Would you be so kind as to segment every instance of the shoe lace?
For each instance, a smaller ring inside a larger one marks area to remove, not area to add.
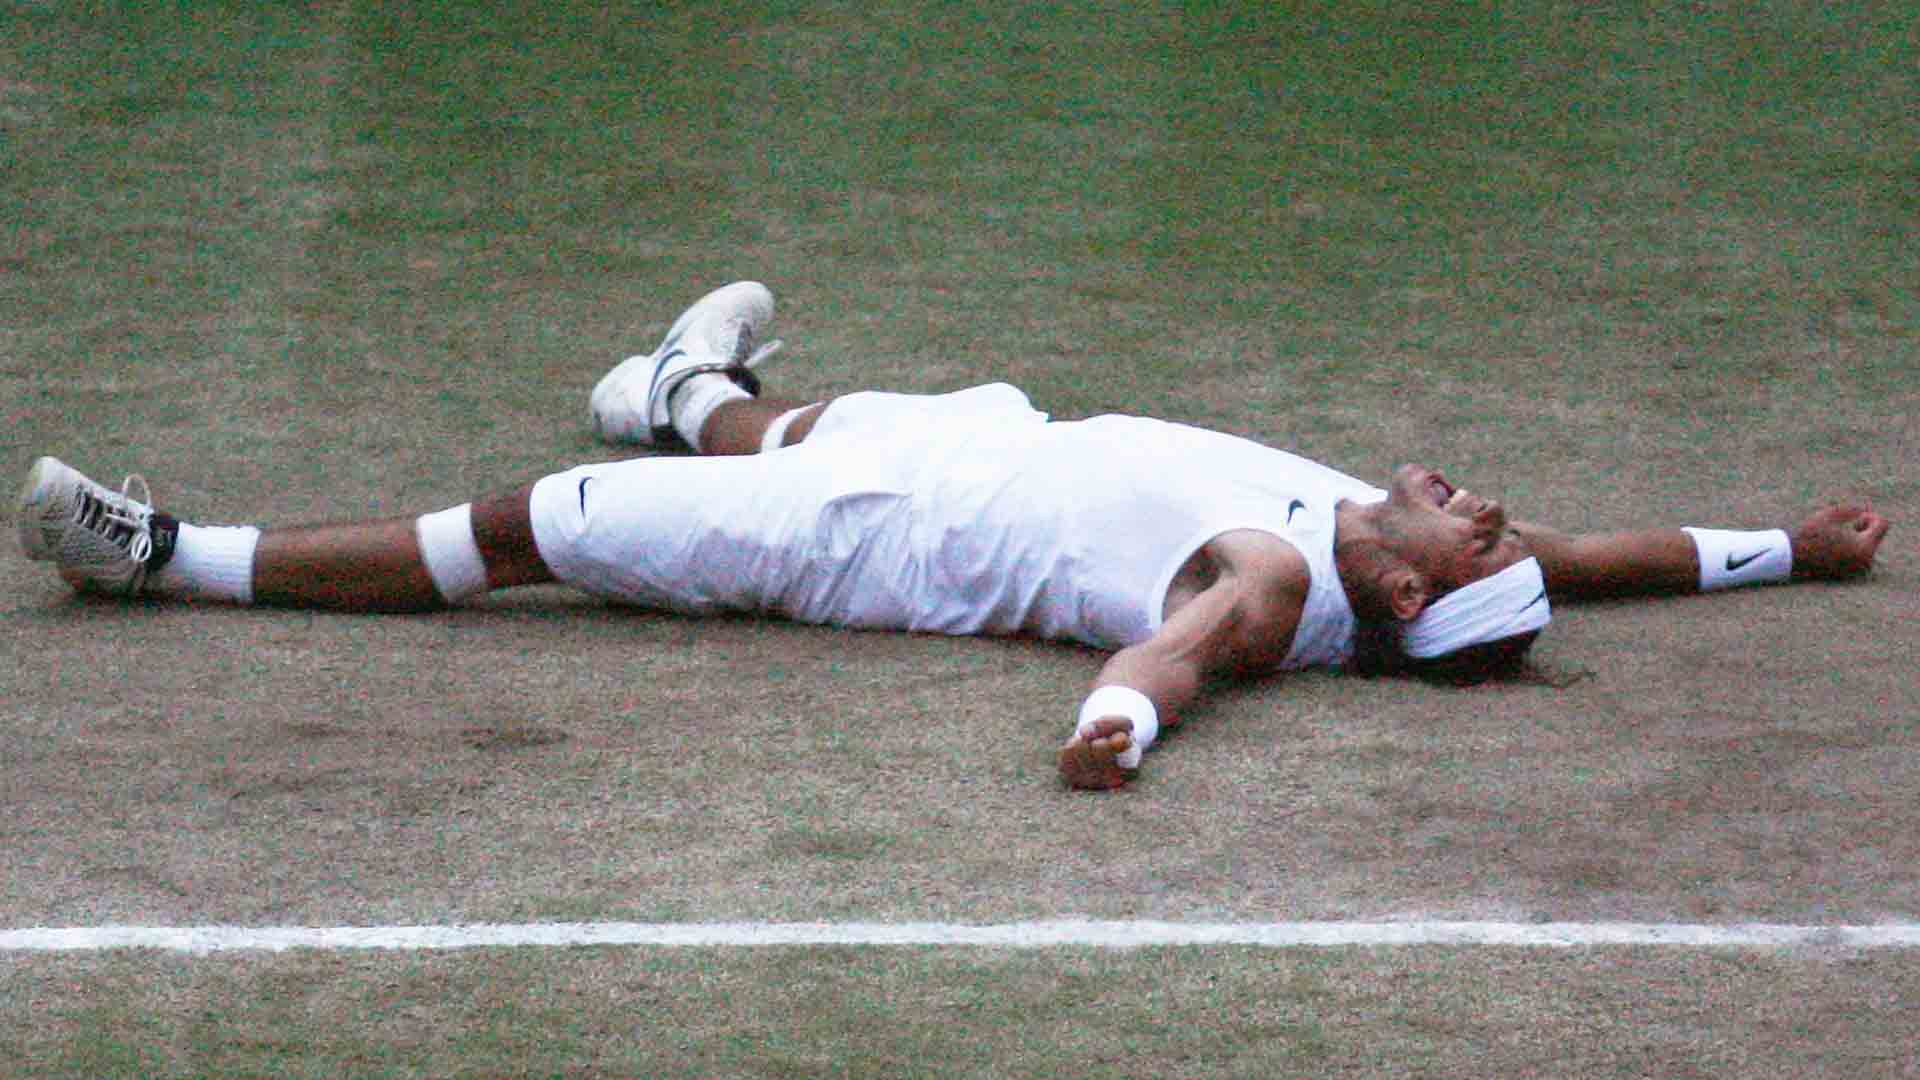
[[[783,340],[775,339],[759,345],[752,350],[750,354],[740,361],[738,366],[750,369],[757,366],[773,356],[783,347]]]
[[[136,562],[144,563],[152,552],[152,539],[149,525],[152,515],[151,488],[140,473],[126,475],[117,498],[104,496],[89,489],[83,489],[76,504],[75,519],[78,524],[108,541],[125,548],[129,557]],[[136,499],[133,494],[136,484],[141,495]]]
[[[782,339],[767,341],[749,349],[750,334],[743,334],[731,364],[709,364],[684,370],[663,384],[670,406],[673,399],[689,375],[707,372],[724,373],[728,371],[754,368],[780,351],[784,343]],[[674,358],[685,355],[687,350],[676,344],[656,355],[652,380],[648,383],[647,400],[651,401],[663,390],[662,374]]]

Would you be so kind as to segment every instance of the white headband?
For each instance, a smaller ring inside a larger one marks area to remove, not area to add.
[[[1542,570],[1536,558],[1530,557],[1495,574],[1454,591],[1431,604],[1403,628],[1403,651],[1415,659],[1431,659],[1468,647],[1540,629],[1551,620]]]

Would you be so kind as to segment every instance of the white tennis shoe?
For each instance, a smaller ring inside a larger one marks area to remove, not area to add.
[[[654,353],[630,357],[603,376],[590,395],[590,411],[595,432],[604,442],[685,447],[672,422],[671,400],[674,393],[689,377],[704,373],[721,373],[751,394],[759,393],[760,385],[752,370],[781,348],[778,340],[759,343],[773,319],[775,303],[771,292],[763,284],[743,280],[712,291],[689,307],[674,323]]]
[[[104,487],[54,457],[39,457],[30,470],[18,499],[18,535],[29,559],[55,562],[61,576],[77,590],[128,596],[136,595],[146,579],[148,559],[153,550],[151,491],[139,473],[127,476],[119,493]]]

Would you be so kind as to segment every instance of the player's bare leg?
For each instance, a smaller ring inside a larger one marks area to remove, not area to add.
[[[364,611],[427,611],[447,605],[423,555],[419,518],[398,518],[366,522],[270,529],[261,533],[252,572],[254,603]],[[509,494],[476,501],[471,507],[471,531],[483,565],[486,590],[554,581],[535,544],[529,509],[530,486]],[[714,409],[701,426],[698,444],[705,455],[746,455],[768,450],[767,435],[778,424],[778,446],[792,446],[804,440],[828,402],[809,403],[775,398],[745,398],[725,402]]]
[[[354,611],[422,611],[444,607],[448,603],[423,551],[418,518],[399,518],[365,522],[263,530],[254,558],[253,603]],[[529,511],[530,486],[511,493],[473,502],[470,512],[472,538],[480,559],[486,590],[550,582],[554,579],[535,546]]]
[[[143,596],[368,611],[415,611],[439,608],[491,589],[552,581],[552,575],[536,548],[529,507],[531,487],[418,517],[286,528],[196,525],[155,510],[144,482],[133,476],[117,491],[98,484],[54,458],[41,458],[32,466],[19,498],[18,536],[29,558],[54,563],[62,577],[82,592],[128,597]]]
[[[254,557],[252,603],[350,610],[425,611],[444,605],[423,560],[412,519],[389,519],[364,523],[320,525],[263,530]]]
[[[727,402],[713,410],[702,427],[699,442],[702,453],[713,455],[745,455],[775,448],[766,445],[768,433],[776,424],[790,416],[778,433],[778,447],[791,446],[803,441],[828,402],[809,403],[761,397]]]

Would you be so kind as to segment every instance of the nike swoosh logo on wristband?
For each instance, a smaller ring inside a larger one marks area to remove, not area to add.
[[[1297,511],[1305,508],[1305,502],[1295,499],[1290,502],[1287,512],[1286,524],[1290,525],[1292,518]]]
[[[1764,548],[1753,553],[1737,558],[1731,552],[1727,556],[1725,562],[1725,570],[1729,572],[1737,571],[1757,559],[1769,553],[1770,548]]]

